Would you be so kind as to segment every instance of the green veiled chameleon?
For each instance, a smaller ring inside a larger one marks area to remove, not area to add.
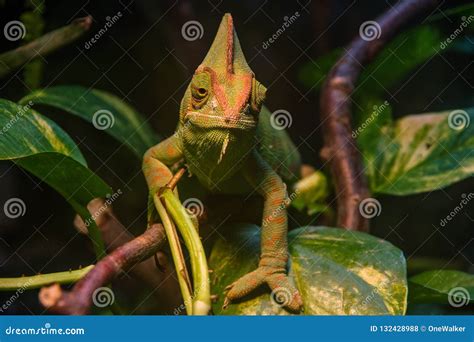
[[[246,295],[265,283],[273,290],[283,289],[292,296],[286,307],[297,312],[302,308],[302,301],[297,289],[289,282],[286,270],[288,260],[287,243],[287,215],[285,201],[287,197],[287,188],[284,182],[291,183],[298,179],[300,164],[300,155],[285,130],[275,129],[270,123],[271,112],[263,106],[266,89],[255,77],[245,58],[235,31],[231,14],[225,14],[214,41],[206,57],[196,70],[181,102],[178,126],[174,135],[148,150],[143,159],[143,169],[150,191],[154,194],[167,184],[172,177],[170,166],[183,159],[191,172],[208,191],[215,193],[259,193],[264,200],[260,263],[257,269],[229,285],[224,306]]]

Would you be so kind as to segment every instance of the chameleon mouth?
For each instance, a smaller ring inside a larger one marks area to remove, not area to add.
[[[185,123],[189,122],[194,125],[204,128],[238,129],[242,129],[242,130],[255,128],[257,124],[254,118],[249,115],[242,115],[237,118],[232,118],[221,116],[212,115],[199,113],[200,112],[188,112],[185,117]]]

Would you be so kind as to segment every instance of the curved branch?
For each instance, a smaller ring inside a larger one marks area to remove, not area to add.
[[[13,71],[22,65],[40,56],[45,56],[66,45],[76,40],[89,30],[92,24],[92,17],[88,16],[83,18],[79,18],[75,20],[70,24],[48,33],[34,40],[11,51],[0,54],[0,77],[2,77]]]
[[[121,271],[126,271],[139,262],[154,255],[163,245],[165,241],[165,234],[162,226],[156,223],[138,237],[118,248],[108,255],[99,261],[93,269],[73,287],[72,291],[63,291],[58,284],[42,288],[39,295],[40,303],[52,312],[62,314],[84,315],[88,313],[93,302],[93,295],[95,290],[110,283]]]
[[[439,4],[439,0],[408,0],[399,2],[375,21],[380,27],[380,37],[370,41],[358,37],[351,42],[345,53],[331,70],[321,92],[321,117],[324,135],[324,146],[320,155],[329,163],[336,189],[338,214],[337,225],[346,229],[364,231],[368,231],[368,221],[359,213],[359,205],[362,200],[370,196],[367,180],[363,170],[363,165],[359,151],[351,134],[352,129],[351,124],[351,95],[355,89],[355,85],[364,67],[371,62],[387,43],[413,20]]]

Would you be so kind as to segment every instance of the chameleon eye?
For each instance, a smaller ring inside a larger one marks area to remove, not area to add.
[[[261,107],[265,99],[267,89],[258,81],[254,78],[252,80],[251,102],[251,106],[253,110],[257,113],[259,113],[261,109]]]
[[[191,85],[191,91],[193,102],[194,107],[199,108],[203,106],[207,99],[209,95],[210,81],[210,77],[208,73],[204,72],[202,73],[196,74],[193,78]]]
[[[207,95],[207,93],[208,93],[206,88],[200,87],[198,88],[192,87],[192,94],[195,99],[200,100],[204,99]]]

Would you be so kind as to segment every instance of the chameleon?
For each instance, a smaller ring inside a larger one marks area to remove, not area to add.
[[[189,170],[210,193],[236,194],[259,194],[263,199],[263,208],[261,238],[261,251],[258,267],[253,271],[236,280],[226,288],[224,308],[232,302],[240,299],[266,283],[273,292],[283,290],[291,295],[285,306],[289,310],[299,312],[303,305],[301,296],[287,275],[288,249],[287,237],[288,223],[286,206],[288,197],[286,185],[297,180],[301,160],[298,152],[286,131],[271,126],[271,112],[263,105],[267,90],[256,78],[246,60],[236,33],[232,16],[227,13],[223,17],[212,45],[205,58],[195,71],[180,104],[179,119],[175,134],[149,149],[144,155],[142,168],[151,194],[158,192],[174,177],[169,167],[183,159]]]

